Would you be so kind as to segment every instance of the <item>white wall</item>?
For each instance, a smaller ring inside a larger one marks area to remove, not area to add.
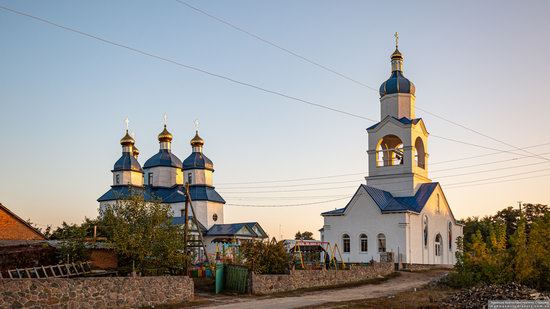
[[[149,168],[144,171],[145,184],[149,185],[149,173],[153,173],[153,178],[152,185],[156,187],[171,187],[177,184],[183,184],[183,176],[180,168],[171,167],[163,166],[158,166],[156,167]]]
[[[390,214],[382,215],[379,208],[365,190],[361,189],[354,197],[344,216],[329,216],[323,217],[325,221],[323,235],[325,241],[329,241],[332,247],[336,242],[345,262],[367,262],[373,259],[379,262],[380,258],[377,243],[377,237],[380,232],[386,235],[386,252],[394,252],[396,258],[398,251],[404,254],[406,250],[405,237],[405,229],[399,224],[405,222],[405,214]],[[363,233],[368,236],[368,252],[360,252],[360,240],[359,236]],[[350,253],[343,253],[343,243],[342,238],[343,234],[347,234],[351,237],[350,246]],[[339,259],[339,255],[335,256]]]

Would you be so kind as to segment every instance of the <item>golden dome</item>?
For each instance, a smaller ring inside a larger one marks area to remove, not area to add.
[[[396,48],[396,50],[392,53],[391,57],[392,61],[394,59],[403,59],[403,57],[400,51]]]
[[[138,148],[134,145],[132,152],[132,155],[136,157],[140,154],[138,153],[140,153]]]
[[[135,143],[135,141],[133,137],[129,134],[128,130],[126,130],[126,133],[124,137],[120,140],[120,144],[123,146],[127,146],[134,145]]]
[[[160,142],[171,142],[173,138],[173,136],[167,129],[165,124],[163,130],[158,136],[159,143]]]
[[[203,146],[204,144],[204,140],[198,135],[198,131],[196,131],[196,135],[194,137],[190,142],[191,146],[195,147],[196,146]]]

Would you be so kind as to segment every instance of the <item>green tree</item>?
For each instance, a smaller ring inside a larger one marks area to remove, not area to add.
[[[512,269],[514,273],[514,279],[518,282],[523,283],[527,283],[529,278],[533,272],[533,268],[532,259],[528,250],[527,245],[526,220],[522,217],[518,223],[517,228],[513,235],[510,238],[510,243],[511,265]]]
[[[313,233],[308,231],[304,231],[302,234],[299,230],[295,235],[295,240],[314,240],[313,235]]]
[[[287,252],[282,241],[277,242],[274,237],[271,241],[254,241],[241,244],[240,250],[243,257],[243,264],[256,273],[261,274],[284,274],[289,272],[291,261],[291,257]]]
[[[129,261],[144,273],[146,268],[165,268],[173,272],[181,268],[188,262],[183,252],[184,243],[181,231],[177,226],[171,224],[172,218],[170,205],[162,204],[159,200],[145,201],[143,195],[136,192],[134,192],[124,200],[119,200],[114,204],[104,209],[101,214],[102,224],[108,228],[110,236],[109,241],[123,259]]]
[[[545,216],[535,219],[532,224],[527,247],[530,255],[533,260],[533,265],[536,266],[532,274],[532,281],[534,286],[539,289],[550,290],[550,241],[549,243],[550,235],[550,213],[546,213]]]

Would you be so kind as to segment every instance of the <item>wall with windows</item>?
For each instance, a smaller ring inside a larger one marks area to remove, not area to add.
[[[189,183],[190,184],[204,184],[209,186],[213,186],[213,172],[208,170],[200,169],[192,169],[188,170],[185,170],[184,173],[183,178],[184,176],[184,181]]]
[[[405,214],[388,214],[382,215],[379,208],[366,191],[360,191],[352,200],[344,216],[326,216],[323,234],[324,241],[328,241],[333,245],[337,243],[343,258],[347,262],[359,263],[368,262],[372,259],[376,261],[380,261],[378,235],[382,233],[385,237],[386,252],[394,252],[396,257],[398,253],[404,253],[406,247],[405,240],[405,230],[400,223],[405,221]],[[344,235],[349,235],[349,252],[344,252]],[[366,244],[367,251],[362,251],[362,237],[363,235],[363,248]]]
[[[462,226],[458,225],[454,222],[447,202],[440,187],[438,186],[428,201],[420,215],[410,215],[410,241],[412,249],[411,256],[411,263],[420,264],[452,264],[456,263],[456,238],[462,235]],[[438,234],[441,236],[441,255],[436,255],[436,238]],[[427,218],[427,242],[425,242],[424,235],[425,226],[424,222]],[[452,239],[449,239],[449,223],[451,227],[451,235]]]

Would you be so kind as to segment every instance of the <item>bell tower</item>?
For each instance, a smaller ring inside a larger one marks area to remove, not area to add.
[[[398,49],[398,36],[396,32],[396,48],[391,57],[391,66],[392,70],[390,78],[381,85],[380,89],[381,121],[367,129],[369,142],[368,154],[369,174],[366,178],[368,185],[389,192],[395,196],[413,196],[420,184],[431,182],[428,176],[428,132],[421,118],[415,118],[415,85],[403,76],[403,56]]]

